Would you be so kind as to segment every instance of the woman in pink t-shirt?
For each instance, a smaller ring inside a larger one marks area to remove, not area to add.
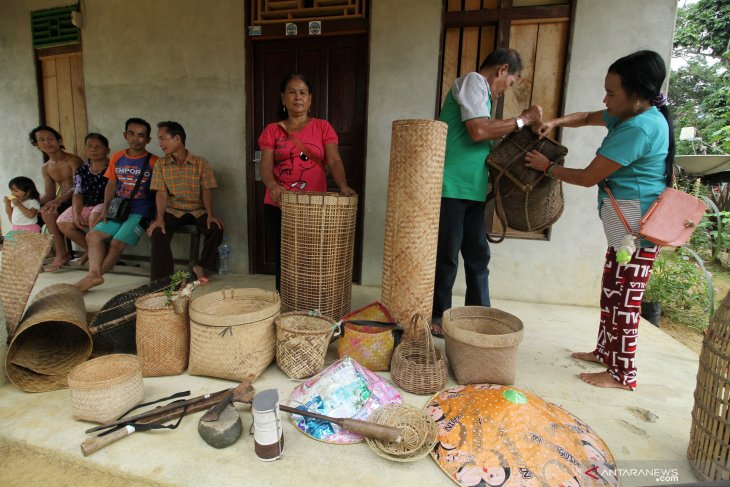
[[[323,192],[327,190],[326,176],[328,169],[342,194],[355,195],[354,190],[348,186],[344,168],[338,149],[338,137],[331,125],[325,120],[310,117],[308,113],[312,102],[311,88],[303,74],[294,73],[288,75],[281,81],[281,106],[278,113],[280,121],[266,126],[259,138],[259,147],[262,153],[260,169],[262,180],[266,187],[264,204],[267,233],[276,248],[276,288],[280,288],[280,264],[281,211],[279,207],[281,191],[302,191]]]

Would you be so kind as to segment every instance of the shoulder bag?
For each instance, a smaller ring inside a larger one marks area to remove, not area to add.
[[[682,191],[669,187],[663,191],[640,219],[638,232],[639,236],[659,246],[679,247],[687,242],[697,227],[706,210],[705,204],[699,199]],[[607,183],[604,188],[607,193],[618,216],[630,234],[633,234],[630,225],[621,211]]]
[[[131,211],[131,203],[138,191],[144,173],[148,167],[151,156],[152,154],[148,153],[134,187],[128,198],[118,197],[114,197],[110,202],[105,215],[105,218],[117,222],[123,222],[127,220]]]

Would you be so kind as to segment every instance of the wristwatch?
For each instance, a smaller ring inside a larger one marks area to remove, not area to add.
[[[523,119],[520,117],[515,117],[515,121],[516,127],[515,131],[521,131],[525,124]]]

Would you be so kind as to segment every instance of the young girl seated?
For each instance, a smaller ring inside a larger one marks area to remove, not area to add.
[[[29,178],[22,176],[10,179],[8,186],[12,195],[4,197],[6,213],[11,221],[12,227],[12,231],[8,235],[18,231],[23,231],[40,233],[41,228],[38,222],[38,213],[41,207],[39,199],[40,195],[33,181]]]
[[[76,169],[74,180],[74,193],[72,199],[72,205],[59,215],[56,223],[63,234],[86,251],[88,248],[84,231],[92,228],[103,216],[104,204],[104,191],[108,181],[104,174],[109,163],[109,145],[108,140],[105,136],[98,133],[89,133],[85,139],[85,150],[87,158],[87,162]],[[85,252],[84,255],[70,262],[79,266],[87,261],[87,256]]]

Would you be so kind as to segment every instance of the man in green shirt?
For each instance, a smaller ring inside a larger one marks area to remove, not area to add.
[[[465,305],[490,306],[488,283],[488,267],[490,252],[483,223],[488,180],[488,173],[485,161],[492,148],[493,140],[541,121],[542,107],[534,106],[524,110],[520,116],[504,120],[491,119],[492,100],[501,96],[515,81],[522,69],[522,62],[518,52],[513,49],[497,49],[484,60],[478,71],[469,73],[457,79],[442,105],[440,120],[448,124],[445,164],[440,216],[433,310],[433,333],[441,334],[440,323],[443,312],[452,307],[452,290],[458,269],[458,256],[460,251],[465,264],[466,284]]]

